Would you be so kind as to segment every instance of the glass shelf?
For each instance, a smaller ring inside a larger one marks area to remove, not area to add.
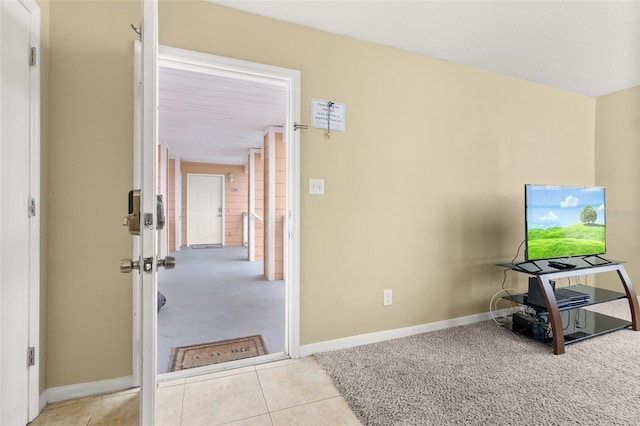
[[[565,344],[575,343],[583,340],[619,330],[631,327],[632,323],[628,321],[584,309],[577,308],[561,312],[561,318],[563,325],[563,329]]]
[[[609,260],[596,256],[585,256],[583,257],[575,257],[555,259],[545,259],[519,262],[517,263],[506,263],[496,264],[499,266],[515,270],[516,271],[526,273],[533,275],[539,275],[563,272],[577,271],[591,269],[604,266],[620,265],[625,262],[614,260]],[[558,269],[549,265],[549,261],[558,260],[575,265],[575,267],[570,269]]]
[[[562,287],[582,292],[589,295],[591,299],[587,302],[581,302],[575,305],[559,308],[565,344],[570,344],[611,332],[631,327],[631,322],[581,308],[592,305],[627,298],[624,293],[579,284],[574,286]],[[528,303],[526,293],[507,296],[502,298],[518,304],[527,306],[535,310],[538,315],[547,316],[548,312],[547,307]],[[552,344],[552,339],[544,338],[543,343]],[[517,332],[530,335],[530,331],[525,329]]]
[[[590,300],[587,302],[581,302],[572,306],[567,306],[557,309],[560,311],[570,310],[578,307],[582,307],[611,301],[626,298],[626,294],[618,292],[590,286],[579,284],[574,286],[562,287],[584,293],[590,296]],[[502,298],[519,304],[528,306],[536,310],[537,313],[547,313],[547,307],[528,303],[527,297],[527,293],[520,294],[505,296]]]

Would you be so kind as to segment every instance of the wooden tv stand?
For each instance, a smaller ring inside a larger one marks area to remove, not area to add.
[[[628,275],[621,262],[617,261],[609,261],[596,256],[591,256],[582,258],[571,258],[567,260],[577,266],[572,269],[556,269],[549,266],[549,260],[540,260],[517,263],[498,264],[498,266],[504,267],[536,277],[547,307],[533,306],[527,303],[527,294],[511,295],[504,298],[522,305],[528,305],[548,314],[548,319],[551,327],[553,350],[554,354],[559,355],[565,353],[565,343],[573,343],[582,340],[606,333],[624,328],[630,328],[635,331],[640,331],[640,310],[637,297]],[[591,299],[587,302],[575,306],[559,308],[552,285],[550,281],[581,275],[604,273],[616,271],[626,293],[619,293],[594,287],[580,285],[569,288],[578,287],[591,295]],[[582,311],[586,315],[594,318],[594,324],[596,319],[604,320],[605,326],[597,329],[590,333],[581,331],[573,334],[566,334],[572,338],[566,342],[560,311],[569,311],[571,310]],[[625,321],[590,311],[585,312],[580,308],[622,298],[628,299],[631,315],[631,322]]]

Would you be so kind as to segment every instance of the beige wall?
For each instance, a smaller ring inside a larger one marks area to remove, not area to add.
[[[511,259],[523,238],[523,183],[593,184],[595,180],[594,150],[595,99],[523,81],[224,8],[207,2],[160,2],[160,39],[162,44],[301,70],[302,76],[302,123],[309,124],[311,97],[330,99],[347,104],[347,132],[333,132],[329,141],[321,129],[301,130],[301,344],[415,325],[487,311],[490,297],[501,287],[502,271],[493,264]],[[123,1],[53,1],[50,8],[49,140],[48,181],[49,191],[47,321],[47,387],[52,387],[131,375],[131,278],[118,272],[118,260],[131,254],[131,238],[121,224],[132,179],[132,42],[136,37],[129,26],[140,21],[140,3]],[[308,196],[305,185],[310,177],[325,179],[325,196]],[[394,305],[382,307],[382,290],[391,288],[394,293]]]
[[[500,287],[502,271],[493,264],[511,259],[523,238],[523,184],[528,183],[593,184],[595,100],[544,86],[277,21],[208,4],[191,2],[160,2],[160,40],[162,44],[301,70],[302,80],[302,123],[309,124],[311,97],[330,99],[347,104],[347,132],[333,132],[328,141],[323,130],[311,129],[301,132],[301,209],[301,340],[303,344],[442,320],[487,311],[489,299]],[[325,196],[309,196],[305,189],[309,177],[325,178]],[[382,307],[382,291],[393,288],[394,305]]]
[[[596,125],[595,129],[596,149],[596,184],[606,186],[607,258],[625,260],[629,263],[625,267],[632,281],[636,283],[636,290],[640,285],[640,262],[638,262],[640,222],[640,169],[637,164],[640,156],[640,86],[597,98],[596,106]],[[620,290],[619,280],[614,277],[598,280],[598,285]]]
[[[132,277],[119,272],[119,259],[132,256],[132,238],[121,224],[127,210],[127,194],[132,185],[133,85],[133,41],[136,37],[129,24],[140,22],[141,8],[139,1],[55,1],[49,3],[49,96],[47,108],[49,116],[49,132],[47,185],[49,198],[48,219],[47,297],[43,302],[47,305],[46,332],[46,384],[48,388],[130,375],[132,362]]]

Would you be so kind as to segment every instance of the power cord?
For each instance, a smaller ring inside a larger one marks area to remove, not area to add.
[[[497,311],[497,301],[500,299],[495,297],[504,292],[507,296],[512,297],[511,291],[518,291],[517,289],[509,288],[505,288],[507,276],[507,269],[503,269],[503,279],[501,285],[501,290],[495,293],[491,299],[489,308],[491,317],[494,322],[499,325],[502,326],[508,323],[507,317],[509,316],[509,310],[516,304],[512,301],[507,310],[507,315],[499,317],[494,315],[494,302],[496,307],[495,311]],[[518,247],[515,255],[510,263],[513,264],[518,257],[521,249],[527,240],[523,240]],[[500,318],[504,321],[500,322],[499,323],[498,318]]]

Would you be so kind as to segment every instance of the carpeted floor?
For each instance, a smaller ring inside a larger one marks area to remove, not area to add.
[[[550,347],[516,334],[491,321],[337,351],[317,354],[316,358],[364,425],[636,425],[640,423],[640,332],[623,330],[567,346],[565,355],[554,356]],[[613,316],[629,319],[628,304],[626,299],[599,305],[593,309]]]
[[[161,270],[158,274],[158,288],[167,297],[167,304],[159,311],[157,345],[158,355],[157,370],[159,374],[167,372],[172,348],[257,334],[263,335],[266,353],[276,353],[285,351],[285,281],[267,281],[263,275],[262,262],[247,262],[246,257],[246,248],[241,246],[226,246],[221,248],[192,249],[184,248],[171,254],[176,257],[176,268],[172,270]]]

